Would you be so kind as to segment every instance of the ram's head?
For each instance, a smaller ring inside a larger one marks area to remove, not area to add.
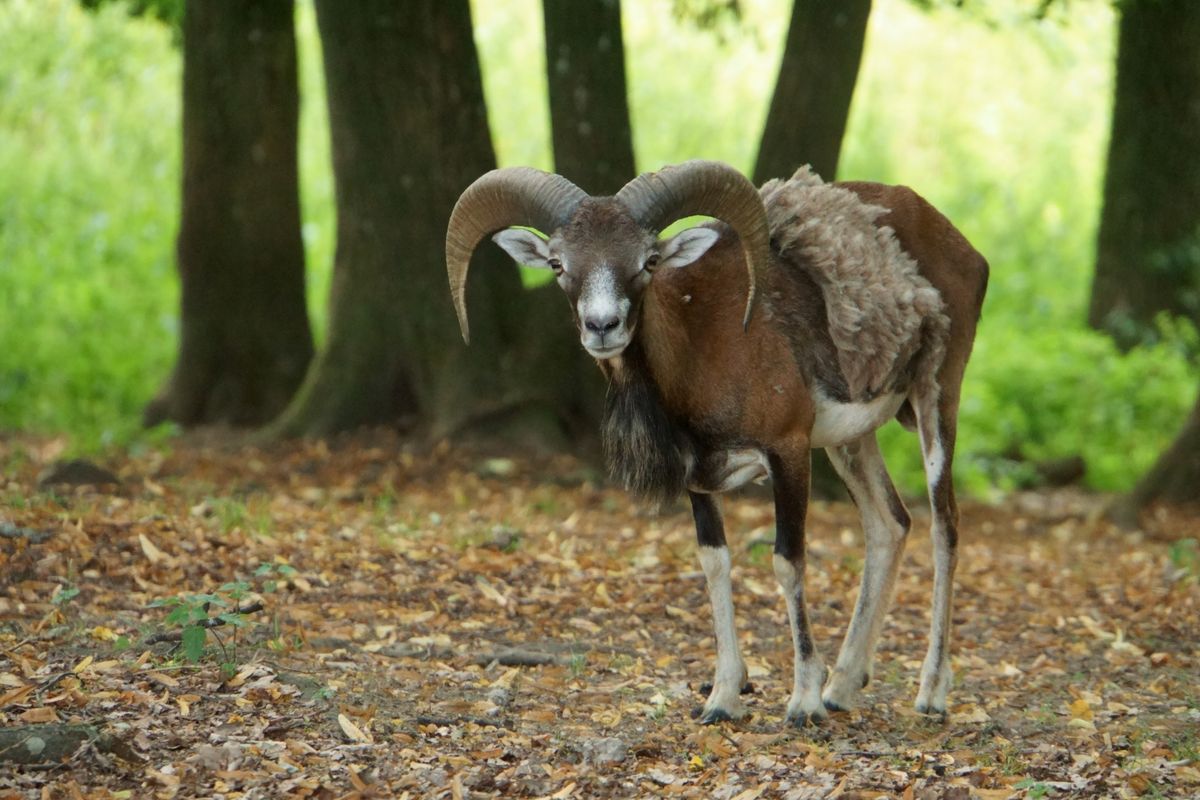
[[[750,280],[744,320],[748,324],[754,301],[757,274],[770,256],[765,212],[758,192],[742,174],[719,162],[693,161],[637,177],[612,197],[592,197],[561,176],[523,167],[494,170],[476,180],[460,197],[451,216],[446,241],[447,267],[452,295],[465,342],[470,340],[464,294],[470,258],[480,241],[488,234],[519,263],[552,270],[568,299],[585,349],[597,359],[611,358],[625,350],[637,328],[643,294],[656,270],[687,266],[701,257],[718,238],[718,232],[706,227],[689,228],[664,241],[657,237],[662,228],[687,215],[706,215],[725,221],[740,235]]]

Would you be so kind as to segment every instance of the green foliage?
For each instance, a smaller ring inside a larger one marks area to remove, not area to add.
[[[125,7],[128,13],[134,16],[150,16],[171,26],[178,32],[182,24],[184,7],[184,0],[79,0],[82,6],[91,10],[96,10],[105,6],[116,5]]]
[[[1171,543],[1169,550],[1169,557],[1173,566],[1180,571],[1182,579],[1187,580],[1194,583],[1200,581],[1200,542],[1193,538],[1188,538]]]
[[[1054,788],[1046,783],[1027,778],[1014,784],[1013,788],[1028,790],[1027,797],[1033,800],[1049,797],[1054,793]]]
[[[196,663],[202,658],[208,631],[205,624],[210,622],[209,614],[211,606],[226,607],[230,604],[226,599],[217,594],[192,594],[156,599],[150,603],[150,607],[171,609],[162,622],[168,626],[181,628],[181,652],[187,662]],[[217,615],[227,623],[236,626],[246,624],[241,614],[224,613]]]
[[[177,288],[172,277],[171,239],[178,215],[179,59],[162,24],[129,17],[121,7],[107,6],[89,14],[68,0],[13,0],[0,4],[0,216],[0,428],[72,433],[81,450],[129,440],[139,427],[140,408],[169,369],[176,327]]]
[[[69,583],[58,586],[51,600],[54,605],[62,608],[70,604],[80,593],[80,588],[72,584]]]
[[[968,493],[986,494],[990,487],[1013,490],[1037,482],[1032,463],[1081,455],[1087,467],[1087,483],[1094,488],[1112,491],[1127,489],[1132,479],[1146,471],[1175,435],[1195,396],[1195,372],[1174,341],[1121,353],[1109,337],[1086,329],[1038,330],[1013,331],[1021,339],[1018,347],[998,336],[981,336],[974,351],[960,410],[958,475]],[[911,493],[924,485],[915,436],[891,424],[881,437],[898,482]]]
[[[180,629],[181,653],[186,661],[195,663],[203,657],[208,635],[217,636],[216,630],[230,625],[234,632],[249,625],[248,613],[262,609],[261,604],[242,603],[251,596],[254,585],[250,581],[238,580],[224,583],[212,593],[184,594],[154,599],[149,607],[170,609],[162,624]],[[290,565],[283,563],[263,563],[254,570],[253,575],[262,593],[272,593],[278,590],[281,583],[298,575],[298,571]],[[224,643],[218,639],[224,659],[223,667],[227,668],[236,656],[236,650],[231,654],[225,650]]]
[[[964,393],[957,471],[966,488],[976,493],[1022,485],[1035,477],[1027,462],[1079,454],[1087,460],[1091,487],[1127,489],[1179,428],[1196,390],[1194,329],[1167,326],[1156,343],[1122,355],[1083,325],[1092,269],[1112,80],[1114,13],[1107,3],[1077,4],[1043,22],[1030,18],[1038,0],[972,2],[987,13],[964,13],[939,0],[924,12],[906,0],[876,2],[851,115],[840,176],[910,184],[957,222],[992,264],[989,295]],[[170,373],[178,329],[173,244],[179,213],[180,54],[167,25],[108,1],[89,13],[75,0],[8,0],[0,3],[0,234],[0,429],[70,434],[75,451],[146,440],[139,431],[140,410]],[[718,158],[750,171],[786,31],[788,4],[772,0],[739,0],[737,25],[681,25],[672,3],[625,4],[624,23],[636,151],[643,170],[694,157]],[[501,163],[551,167],[544,67],[537,0],[473,4],[493,136]],[[335,235],[333,192],[319,47],[311,5],[300,3],[297,18],[302,96],[300,155],[310,310],[318,336],[323,327]],[[886,452],[907,491],[923,486],[914,437],[893,425],[884,435]],[[270,528],[243,506],[229,505],[219,524]],[[1169,267],[1192,253],[1168,253]]]
[[[254,577],[263,579],[263,591],[268,593],[276,591],[282,581],[286,581],[298,575],[298,571],[293,567],[287,564],[268,564],[264,563],[257,568],[254,573]]]

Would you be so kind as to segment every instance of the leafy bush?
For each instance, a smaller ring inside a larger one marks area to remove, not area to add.
[[[172,277],[172,238],[178,212],[179,60],[163,24],[129,17],[122,7],[108,6],[91,15],[67,0],[13,0],[0,5],[0,156],[0,292],[4,310],[0,326],[0,427],[73,433],[84,448],[126,439],[138,429],[140,407],[169,369],[176,329],[177,286]]]

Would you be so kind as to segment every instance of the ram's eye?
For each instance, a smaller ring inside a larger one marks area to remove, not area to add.
[[[658,266],[660,259],[660,254],[654,253],[647,257],[643,267],[646,271],[651,272]]]
[[[554,272],[556,275],[562,273],[563,267],[561,260],[557,258],[551,258],[547,260],[549,266]]]

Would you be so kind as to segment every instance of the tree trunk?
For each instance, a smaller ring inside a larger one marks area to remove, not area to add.
[[[1124,348],[1143,340],[1155,315],[1164,310],[1200,322],[1200,58],[1195,47],[1200,40],[1200,4],[1190,0],[1133,0],[1121,4],[1114,108],[1095,272],[1088,321],[1093,327],[1109,331]]]
[[[437,437],[476,422],[527,417],[539,425],[571,413],[563,398],[577,378],[564,363],[570,320],[560,299],[549,305],[523,289],[515,266],[490,242],[482,243],[468,286],[473,337],[469,349],[461,342],[446,279],[444,253],[445,226],[457,197],[471,181],[495,166],[467,0],[418,0],[402,5],[390,0],[365,0],[349,5],[331,0],[317,0],[316,9],[324,53],[338,213],[338,235],[327,342],[295,400],[273,427],[275,434],[322,434],[409,417]]]
[[[756,185],[774,178],[789,178],[797,168],[806,163],[827,181],[835,180],[841,146],[862,53],[871,0],[794,0],[789,28],[774,93],[764,127],[753,175]],[[812,487],[813,495],[824,498],[845,498],[844,487],[823,450],[813,452]]]
[[[183,173],[181,226],[177,242],[178,267],[182,285],[181,339],[177,363],[166,386],[144,411],[148,426],[168,419],[184,425],[219,422],[251,426],[271,419],[287,404],[303,377],[313,352],[304,294],[304,255],[301,237],[297,166],[298,95],[292,0],[207,0],[186,3],[183,44]]]
[[[871,0],[795,0],[778,78],[763,133],[754,172],[754,181],[758,184],[777,177],[789,177],[800,166],[808,162],[827,182],[835,179],[839,154],[861,58]]]
[[[1181,432],[1129,495],[1115,508],[1117,520],[1132,526],[1136,523],[1137,513],[1158,500],[1181,505],[1200,503],[1200,394]]]
[[[627,98],[620,1],[616,0],[543,0],[546,58],[555,170],[595,196],[614,194],[636,174]]]

